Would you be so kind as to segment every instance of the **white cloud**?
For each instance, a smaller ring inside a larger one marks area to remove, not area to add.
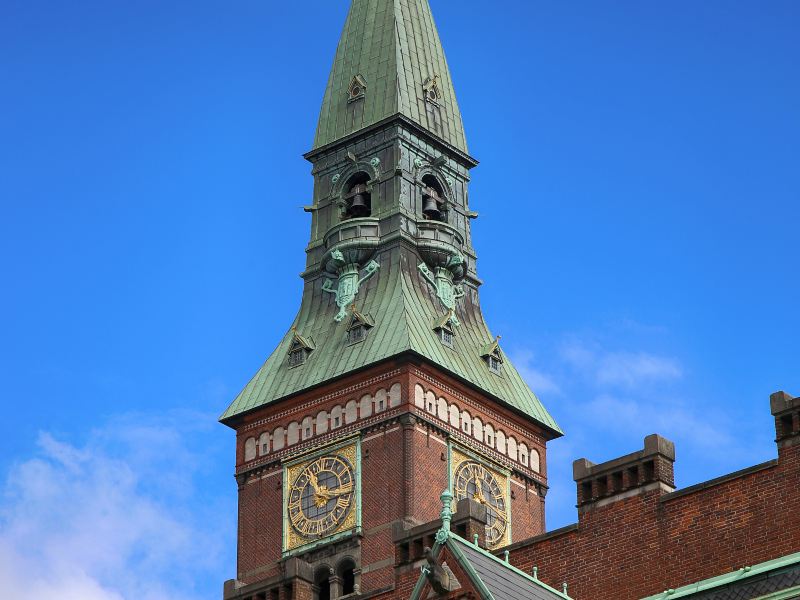
[[[526,350],[520,350],[512,353],[511,358],[512,362],[520,374],[530,387],[537,394],[556,394],[560,393],[560,387],[554,379],[535,365],[535,360],[533,352]]]
[[[42,432],[38,441],[39,455],[18,463],[9,471],[0,508],[0,588],[6,597],[22,600],[52,597],[81,600],[154,600],[199,597],[194,582],[220,570],[224,541],[234,539],[220,531],[233,519],[221,519],[213,509],[218,500],[211,498],[194,498],[204,454],[201,444],[192,445],[203,436],[199,423],[213,424],[213,418],[184,415],[155,420],[132,416],[116,419],[91,433],[85,443],[78,446]]]
[[[587,420],[602,429],[616,431],[622,434],[636,436],[638,440],[651,433],[657,433],[675,441],[679,440],[686,441],[697,447],[718,452],[729,452],[733,441],[732,436],[724,429],[714,426],[697,410],[674,398],[669,400],[661,399],[655,400],[651,398],[631,399],[608,394],[600,394],[583,406]]]
[[[653,381],[676,380],[682,377],[682,369],[678,361],[672,358],[654,355],[644,352],[611,352],[576,340],[561,346],[560,356],[569,364],[593,378],[597,384],[605,386],[621,386],[632,388]]]

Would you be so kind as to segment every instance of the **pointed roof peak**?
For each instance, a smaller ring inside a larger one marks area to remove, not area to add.
[[[460,113],[445,56],[432,15],[428,0],[353,0],[341,36],[325,93],[313,149],[333,143],[355,132],[397,115],[405,117],[458,150],[467,153],[467,146]]]

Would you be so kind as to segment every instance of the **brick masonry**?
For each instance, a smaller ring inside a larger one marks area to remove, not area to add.
[[[800,407],[796,402],[775,416],[779,459],[682,490],[672,491],[671,461],[656,452],[648,456],[655,459],[655,471],[632,487],[617,490],[609,483],[602,495],[597,493],[598,482],[593,479],[594,499],[583,497],[592,473],[576,468],[579,517],[578,524],[509,547],[511,563],[528,572],[536,565],[541,579],[556,588],[566,580],[573,597],[601,600],[633,600],[800,551],[800,424],[796,416]],[[647,459],[646,450],[605,464],[590,467],[612,474]]]
[[[237,427],[237,477],[239,492],[238,583],[226,582],[226,597],[253,600],[313,599],[313,555],[281,558],[283,462],[350,434],[362,439],[362,532],[343,543],[343,552],[358,558],[361,598],[407,599],[419,576],[423,547],[432,545],[440,507],[439,494],[448,484],[447,443],[457,440],[510,467],[513,540],[508,549],[511,563],[529,573],[536,565],[540,579],[558,589],[567,581],[572,598],[600,600],[632,600],[800,551],[800,400],[782,393],[772,394],[771,405],[776,427],[778,459],[686,489],[674,490],[674,446],[656,434],[645,439],[644,449],[597,466],[583,458],[574,463],[579,522],[560,530],[543,534],[546,484],[545,433],[489,398],[483,398],[443,374],[410,362],[387,364],[247,416]],[[400,404],[321,438],[302,440],[288,449],[249,461],[244,460],[243,440],[266,427],[285,426],[311,408],[330,407],[348,397],[375,392],[397,381],[402,385]],[[447,398],[469,403],[471,413],[500,424],[541,451],[542,465],[538,474],[478,444],[460,430],[414,406],[414,386],[421,382]],[[466,519],[461,526],[468,539],[481,528],[480,521]]]
[[[239,491],[239,518],[237,583],[227,583],[226,593],[237,597],[272,600],[270,593],[296,595],[311,584],[296,577],[290,585],[282,555],[283,499],[283,463],[352,435],[361,439],[362,531],[350,542],[357,550],[346,551],[358,557],[360,591],[366,594],[380,594],[397,597],[393,590],[415,584],[419,566],[408,564],[399,569],[393,531],[396,527],[409,528],[437,520],[441,507],[439,496],[448,485],[448,445],[451,440],[483,455],[511,472],[512,533],[517,540],[544,532],[544,497],[546,490],[546,440],[552,435],[527,419],[436,370],[412,360],[389,362],[247,415],[234,425],[237,431],[236,472]],[[374,396],[399,383],[401,391],[399,404],[354,420],[319,434],[315,426],[311,436],[277,450],[246,456],[245,441],[288,426],[322,410],[328,411],[369,394]],[[484,444],[458,427],[415,405],[415,387],[420,385],[470,412],[471,417],[477,417],[539,452],[541,458],[538,472]],[[320,552],[297,555],[313,566]],[[256,590],[248,597],[248,589]]]

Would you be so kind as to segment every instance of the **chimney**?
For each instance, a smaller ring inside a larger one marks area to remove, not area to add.
[[[800,398],[793,397],[781,390],[770,395],[770,402],[771,414],[775,417],[776,439],[779,449],[795,445],[800,439]]]
[[[673,442],[656,434],[651,434],[644,439],[644,449],[601,464],[595,464],[584,458],[574,461],[573,466],[573,474],[577,487],[577,505],[581,510],[601,506],[655,489],[661,489],[665,494],[674,490],[674,469],[675,451]]]

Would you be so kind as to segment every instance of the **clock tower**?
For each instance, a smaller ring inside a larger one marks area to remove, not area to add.
[[[300,307],[292,325],[267,360],[220,418],[237,433],[236,478],[238,485],[238,557],[236,578],[226,583],[225,597],[263,600],[353,598],[409,598],[400,584],[394,541],[401,533],[436,519],[442,509],[439,493],[450,488],[456,502],[465,498],[486,508],[480,544],[491,551],[544,532],[544,500],[547,487],[546,442],[562,432],[504,353],[499,338],[491,333],[481,313],[478,276],[470,229],[475,216],[468,204],[469,171],[478,163],[469,153],[453,84],[427,0],[352,0],[325,91],[314,144],[305,157],[311,163],[314,180],[313,204],[306,207],[311,223]]]

